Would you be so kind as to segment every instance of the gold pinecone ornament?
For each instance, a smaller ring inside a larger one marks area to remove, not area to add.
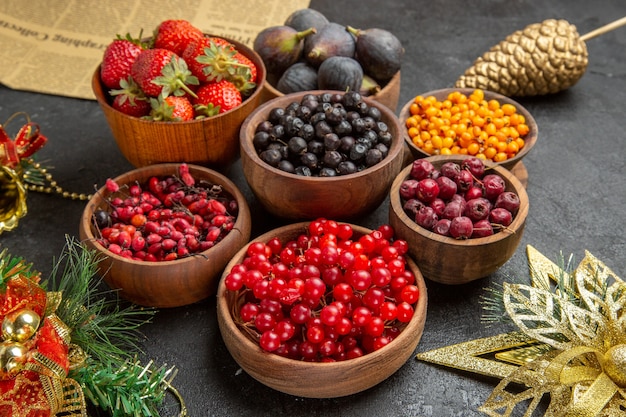
[[[489,90],[508,96],[531,96],[555,93],[573,86],[585,73],[588,62],[588,54],[585,42],[579,35],[575,26],[564,20],[549,19],[542,22],[529,25],[522,30],[516,31],[477,59],[456,82],[455,86],[461,88],[477,88]]]

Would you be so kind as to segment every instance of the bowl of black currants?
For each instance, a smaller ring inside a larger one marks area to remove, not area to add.
[[[404,144],[403,129],[394,113],[385,106],[354,91],[350,92],[315,90],[284,95],[266,102],[251,113],[244,122],[240,131],[240,152],[244,176],[255,197],[268,212],[277,217],[294,220],[309,220],[322,217],[344,220],[351,220],[370,213],[380,206],[387,196],[394,178],[402,169]]]

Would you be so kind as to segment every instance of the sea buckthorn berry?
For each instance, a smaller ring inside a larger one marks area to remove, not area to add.
[[[407,128],[407,132],[413,144],[429,155],[456,154],[473,155],[496,162],[502,162],[517,155],[522,147],[507,149],[490,150],[487,141],[489,137],[503,136],[502,140],[507,144],[518,138],[526,136],[530,130],[523,115],[519,113],[515,105],[508,103],[500,103],[497,99],[485,100],[484,90],[476,89],[468,96],[458,91],[451,92],[444,100],[439,101],[433,96],[424,97],[417,96],[409,108],[409,117],[404,121]]]

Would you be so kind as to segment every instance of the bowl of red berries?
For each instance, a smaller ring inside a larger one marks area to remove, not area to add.
[[[85,246],[99,255],[98,270],[104,281],[124,298],[138,305],[163,308],[183,306],[200,301],[216,293],[218,281],[226,264],[249,240],[251,231],[250,213],[246,200],[235,184],[219,172],[196,165],[165,163],[135,169],[107,181],[91,198],[84,209],[79,225],[79,235]]]
[[[446,284],[462,284],[488,276],[508,261],[515,252],[522,238],[529,208],[529,200],[525,188],[517,177],[507,169],[494,163],[470,156],[457,155],[449,156],[440,155],[415,160],[396,177],[390,191],[389,208],[389,222],[396,232],[398,238],[406,240],[409,245],[409,253],[427,279]]]
[[[254,379],[280,392],[310,398],[331,398],[354,394],[379,384],[400,369],[413,354],[422,335],[426,316],[427,298],[426,286],[419,269],[407,256],[407,242],[394,238],[392,229],[387,225],[371,230],[357,225],[321,218],[308,222],[295,223],[272,230],[254,239],[234,256],[225,269],[219,284],[217,296],[218,325],[225,344],[235,361]]]
[[[399,173],[403,165],[404,142],[398,118],[387,107],[354,91],[343,92],[337,91],[315,90],[284,95],[266,102],[251,113],[242,124],[240,138],[242,167],[245,178],[256,198],[267,211],[278,217],[296,220],[313,220],[319,216],[339,220],[351,220],[372,212],[385,200],[394,177]]]
[[[524,106],[510,98],[488,90],[465,88],[447,88],[424,93],[416,96],[404,105],[399,114],[399,119],[404,126],[405,138],[414,158],[420,158],[436,155],[470,155],[494,162],[512,171],[522,177],[526,175],[524,166],[520,162],[533,148],[538,138],[538,129],[535,119]]]
[[[245,45],[234,40],[203,33],[185,20],[166,20],[156,28],[154,37],[146,39],[117,38],[107,46],[101,63],[92,75],[92,89],[109,125],[118,147],[127,160],[136,167],[158,163],[183,162],[205,166],[225,172],[239,156],[239,130],[243,121],[262,101],[262,88],[265,82],[265,67],[257,53]]]

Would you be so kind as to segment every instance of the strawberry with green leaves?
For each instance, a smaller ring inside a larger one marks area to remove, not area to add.
[[[210,116],[223,113],[232,109],[242,104],[242,96],[240,92],[232,82],[225,80],[220,80],[222,81],[203,84],[197,91],[197,98],[193,99],[194,108],[198,116]]]
[[[181,19],[170,19],[162,21],[156,29],[154,35],[154,47],[159,48],[168,49],[181,56],[186,47],[191,43],[201,40],[204,36],[201,30],[190,23],[189,21]]]
[[[103,83],[108,89],[119,89],[121,80],[127,79],[130,74],[132,65],[139,54],[144,50],[145,46],[138,40],[133,38],[128,34],[124,38],[118,35],[116,39],[111,42],[105,49],[100,69],[100,76]]]
[[[162,48],[154,48],[150,49],[144,49],[136,58],[131,68],[131,76],[148,97],[156,97],[160,95],[167,96],[171,95],[180,96],[187,94],[194,96],[196,95],[189,86],[199,84],[197,77],[193,76],[189,70],[185,61],[172,51]]]
[[[151,110],[151,105],[147,97],[130,76],[128,78],[120,81],[120,88],[110,90],[109,93],[113,98],[112,107],[128,115],[135,117],[143,117],[149,114]]]
[[[227,80],[235,84],[239,90],[243,95],[247,95],[254,89],[255,85],[257,69],[255,65],[241,53],[237,51],[231,43],[221,38],[215,37],[211,37],[189,45],[183,54],[183,57],[187,62],[192,73],[197,76],[201,82],[218,82],[222,80]]]
[[[193,120],[195,115],[194,108],[192,104],[188,98],[183,96],[168,96],[166,97],[160,96],[157,98],[151,98],[150,100],[152,108],[148,117],[152,120],[159,121],[186,121]]]

